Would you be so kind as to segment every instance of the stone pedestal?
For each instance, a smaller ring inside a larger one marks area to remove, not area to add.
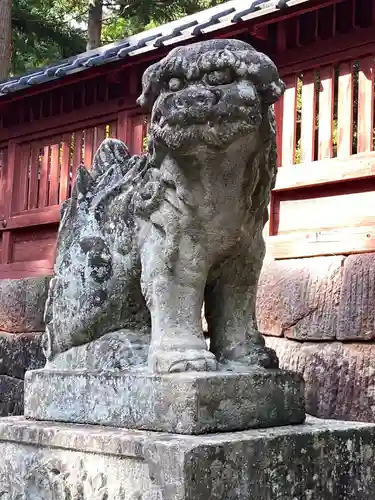
[[[375,496],[375,425],[308,419],[305,425],[200,436],[187,436],[105,427],[28,421],[21,417],[8,417],[0,420],[0,493],[5,500],[62,500],[77,498],[85,500],[336,500],[373,500]]]
[[[231,431],[302,423],[305,419],[304,400],[304,383],[301,375],[291,372],[279,370],[267,370],[259,368],[245,373],[219,372],[192,372],[158,375],[139,372],[83,371],[59,371],[46,369],[27,372],[25,383],[25,416],[39,420],[89,424],[99,424],[136,429],[187,434],[203,434],[208,432]]]

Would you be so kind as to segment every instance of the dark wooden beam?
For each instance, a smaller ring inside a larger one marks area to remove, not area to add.
[[[348,60],[375,52],[375,26],[368,27],[370,28],[359,29],[347,34],[340,34],[330,40],[321,40],[309,46],[303,47],[277,54],[271,54],[271,57],[279,69],[282,75],[292,74],[301,72],[306,69],[313,69],[337,62]]]

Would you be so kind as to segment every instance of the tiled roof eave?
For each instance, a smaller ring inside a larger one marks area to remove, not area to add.
[[[124,40],[87,52],[19,77],[12,78],[0,84],[0,98],[51,81],[63,78],[74,73],[80,72],[112,62],[159,49],[163,47],[170,47],[183,41],[192,40],[198,36],[218,31],[261,16],[266,16],[278,10],[294,6],[311,1],[311,0],[233,0],[214,7],[130,37]]]

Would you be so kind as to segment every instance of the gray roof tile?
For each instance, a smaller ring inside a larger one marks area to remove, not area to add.
[[[143,52],[155,50],[165,45],[169,46],[179,42],[183,39],[191,39],[203,33],[215,31],[224,27],[232,25],[259,15],[265,15],[277,9],[309,1],[311,0],[232,0],[211,8],[130,37],[124,40],[107,45],[84,53],[41,69],[37,69],[23,76],[15,77],[0,83],[0,97],[23,90],[31,86],[37,85],[60,78],[79,71],[83,71],[95,66],[100,66],[119,59],[135,55]]]

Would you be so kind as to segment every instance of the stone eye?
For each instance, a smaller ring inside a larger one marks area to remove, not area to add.
[[[204,77],[204,81],[209,85],[215,86],[216,85],[222,85],[232,83],[233,79],[230,69],[223,71],[214,71],[207,73]]]
[[[181,89],[182,87],[182,81],[178,78],[171,78],[169,81],[169,89],[172,91],[177,91]]]

